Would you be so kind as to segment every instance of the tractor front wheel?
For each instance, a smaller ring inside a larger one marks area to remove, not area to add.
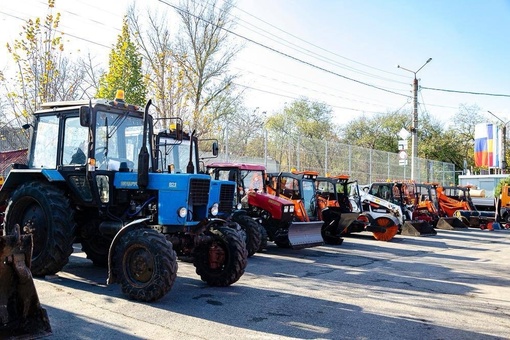
[[[210,236],[210,241],[198,245],[194,252],[194,265],[196,269],[196,273],[200,276],[202,280],[211,286],[228,286],[236,282],[244,273],[247,263],[247,252],[244,240],[237,231],[227,227],[219,227],[216,229],[206,231],[206,235]]]
[[[123,235],[115,247],[113,257],[113,261],[112,265],[122,289],[122,292],[130,298],[138,301],[149,302],[158,300],[168,293],[172,287],[176,278],[177,268],[177,263],[176,254],[172,247],[171,243],[167,241],[163,234],[151,229],[141,228],[132,230]]]
[[[5,213],[5,229],[8,235],[12,232],[16,224],[20,225],[23,234],[29,233],[33,234],[33,249],[31,267],[31,271],[34,276],[41,276],[54,274],[64,267],[73,251],[73,243],[75,235],[75,223],[69,201],[61,190],[46,182],[28,182],[16,189],[9,200]]]

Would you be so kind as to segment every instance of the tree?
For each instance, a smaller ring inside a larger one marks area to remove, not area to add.
[[[398,112],[392,112],[380,113],[371,118],[364,115],[347,123],[342,130],[342,141],[347,144],[378,150],[390,152],[396,152],[398,149],[398,133],[403,128],[408,130],[411,125],[411,112]]]
[[[147,92],[144,82],[144,77],[142,71],[142,59],[135,45],[131,40],[128,25],[127,17],[124,17],[122,31],[118,37],[116,46],[112,50],[109,57],[109,71],[102,76],[100,80],[100,84],[97,97],[111,99],[115,98],[116,91],[120,89],[125,91],[125,100],[130,103],[140,105],[144,105],[146,101],[146,96]]]
[[[81,70],[65,56],[61,33],[58,28],[60,21],[60,13],[53,14],[53,9],[55,5],[55,0],[48,0],[48,13],[44,19],[38,18],[27,20],[20,33],[20,38],[11,43],[7,43],[7,49],[13,59],[15,67],[15,74],[11,77],[6,74],[0,75],[0,82],[5,89],[7,103],[2,118],[6,125],[18,129],[22,125],[31,121],[33,112],[40,108],[41,103],[45,102],[77,99],[81,95],[80,86],[83,76]],[[16,145],[28,145],[28,133],[15,133],[17,139],[23,139],[12,142]]]
[[[228,39],[228,31],[233,29],[234,23],[229,16],[233,6],[231,0],[224,0],[220,8],[216,1],[208,2],[203,2],[188,0],[183,0],[180,4],[179,15],[182,21],[182,32],[179,36],[177,46],[178,50],[177,59],[184,73],[187,95],[191,108],[189,114],[185,118],[189,123],[192,129],[197,131],[198,136],[212,128],[213,123],[229,113],[224,109],[232,106],[228,102],[229,97],[225,95],[232,86],[235,75],[229,74],[228,69],[229,65],[240,48],[230,43]]]
[[[266,128],[271,131],[273,136],[277,136],[270,141],[270,146],[276,159],[281,163],[285,165],[284,160],[285,155],[288,167],[298,166],[298,160],[304,160],[309,158],[309,163],[318,168],[323,168],[325,163],[324,154],[324,141],[334,141],[338,139],[335,133],[336,128],[332,120],[331,109],[327,104],[320,102],[313,102],[306,98],[301,98],[294,101],[284,108],[282,112],[272,115],[267,121]]]
[[[142,20],[138,14],[136,9],[133,5],[128,11],[128,21],[131,34],[134,38],[136,43],[143,58],[144,69],[147,75],[146,81],[148,94],[154,100],[158,117],[183,117],[188,108],[186,101],[186,90],[188,86],[184,85],[185,79],[183,71],[178,62],[179,58],[177,57],[172,36],[170,31],[167,26],[168,20],[165,13],[158,13],[148,10],[146,14],[147,18]],[[142,26],[142,23],[147,23],[146,27]]]
[[[455,139],[451,142],[458,144],[460,156],[463,160],[467,160],[468,166],[474,166],[474,133],[476,124],[483,123],[487,120],[480,113],[480,109],[476,104],[472,105],[462,104],[459,107],[459,111],[454,115],[453,120],[456,123],[451,127],[451,131],[455,134]],[[462,170],[463,166],[462,163],[458,164],[456,162],[455,166]]]

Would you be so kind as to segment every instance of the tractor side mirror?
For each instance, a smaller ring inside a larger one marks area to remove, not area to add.
[[[80,125],[84,127],[89,127],[91,122],[91,118],[90,107],[86,106],[81,106],[80,109],[79,116],[80,114]]]
[[[218,144],[216,141],[212,143],[212,151],[214,157],[218,156],[219,150]]]

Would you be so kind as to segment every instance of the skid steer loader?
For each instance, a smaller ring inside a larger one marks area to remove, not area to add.
[[[368,193],[362,194],[362,198],[365,203],[363,206],[363,211],[381,211],[394,214],[399,219],[400,225],[400,234],[410,236],[421,236],[436,235],[437,233],[430,223],[430,218],[419,214],[413,215],[415,211],[415,206],[417,201],[416,194],[417,191],[414,183],[396,182],[373,182],[369,188]],[[377,199],[382,200],[378,202]]]
[[[361,212],[361,198],[357,181],[350,181],[348,175],[339,175],[339,176],[317,177],[317,197],[319,208],[319,214],[321,219],[325,221],[322,231],[325,240],[332,236],[338,235],[343,236],[348,235],[354,232],[361,232],[365,231],[372,232],[375,239],[382,241],[389,241],[397,234],[399,227],[399,222],[393,215],[368,211]],[[365,196],[365,200],[371,200],[375,202],[377,198]]]
[[[0,339],[32,339],[50,335],[52,331],[46,310],[41,307],[30,269],[33,246],[31,234],[21,235],[20,229],[19,225],[15,225],[10,235],[0,235]]]

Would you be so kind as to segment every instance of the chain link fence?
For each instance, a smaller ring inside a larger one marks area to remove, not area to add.
[[[329,174],[333,175],[348,174],[351,178],[356,179],[362,184],[368,184],[376,181],[397,180],[411,180],[411,156],[406,160],[400,160],[398,154],[339,143],[322,140],[304,138],[292,139],[279,136],[270,136],[267,132],[254,141],[258,147],[247,156],[235,148],[239,141],[229,140],[223,140],[223,146],[217,159],[211,161],[255,163],[265,165],[269,172],[289,171],[293,169],[302,170],[316,170],[322,175]],[[419,158],[416,158],[414,180],[419,183],[426,182],[436,182],[446,185],[455,184],[455,164]]]

